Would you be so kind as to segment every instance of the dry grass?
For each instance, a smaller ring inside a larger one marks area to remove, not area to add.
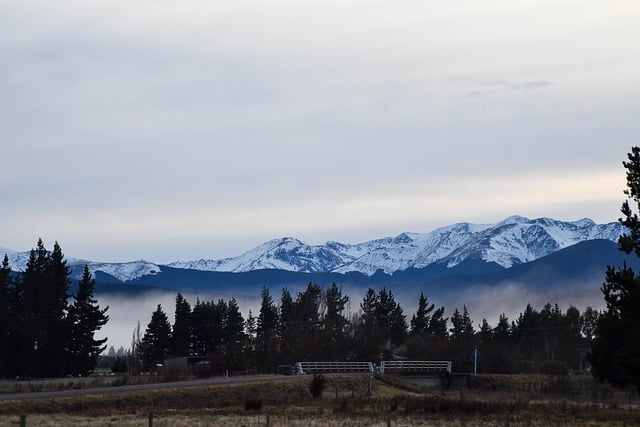
[[[148,413],[154,413],[154,426],[266,426],[268,417],[271,426],[387,426],[388,416],[393,426],[568,426],[624,426],[640,426],[640,412],[637,395],[630,396],[628,391],[606,391],[588,379],[576,378],[558,385],[549,377],[490,376],[473,378],[468,390],[429,390],[407,384],[397,379],[375,380],[372,394],[368,395],[369,378],[360,376],[349,377],[328,377],[328,386],[321,400],[312,399],[308,390],[311,379],[307,377],[293,377],[285,381],[219,385],[197,387],[5,402],[0,402],[0,426],[17,426],[19,414],[28,414],[27,426],[148,426]],[[528,391],[533,380],[545,385],[544,390]],[[570,391],[563,395],[556,392],[563,388]],[[246,406],[249,399],[259,407]]]
[[[445,416],[410,416],[392,415],[390,421],[392,426],[467,427],[493,427],[498,426],[521,427],[610,427],[619,426],[638,427],[640,422],[628,419],[624,425],[622,418],[603,420],[590,419],[581,417],[567,418],[556,418],[549,416],[534,416],[522,415],[514,416],[474,415],[470,416],[462,414]],[[216,426],[226,427],[265,427],[267,423],[267,414],[251,415],[214,415],[201,413],[197,414],[165,414],[154,416],[153,427],[212,427]],[[136,427],[148,425],[148,417],[144,414],[119,414],[106,417],[92,417],[77,415],[53,414],[55,415],[31,415],[27,417],[27,426],[54,427],[82,426],[87,427]],[[273,427],[285,426],[290,427],[387,427],[387,415],[368,416],[332,415],[310,415],[299,417],[283,414],[269,414],[269,425]],[[17,426],[19,420],[17,416],[0,418],[0,426]]]

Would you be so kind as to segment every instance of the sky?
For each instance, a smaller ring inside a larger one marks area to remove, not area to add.
[[[0,247],[29,251],[41,236],[48,248],[58,241],[66,256],[110,263],[142,259],[160,262],[236,256],[267,240],[291,235],[313,245],[331,241],[357,243],[405,232],[425,232],[457,222],[494,223],[515,214],[532,218],[547,217],[570,221],[588,217],[600,223],[617,221],[625,187],[623,160],[640,138],[640,4],[637,0],[493,0],[421,1],[335,0],[91,0],[0,0]]]

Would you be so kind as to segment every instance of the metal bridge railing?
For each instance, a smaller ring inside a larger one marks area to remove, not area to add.
[[[451,374],[452,362],[450,361],[419,361],[405,360],[401,361],[381,361],[379,368],[379,372],[383,374],[388,373],[417,374]]]
[[[373,363],[369,362],[295,362],[295,368],[296,374],[334,373],[374,373],[374,368]]]

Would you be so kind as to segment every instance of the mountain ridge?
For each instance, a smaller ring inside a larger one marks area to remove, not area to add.
[[[75,277],[81,275],[81,267],[87,264],[94,275],[101,272],[123,282],[131,282],[146,276],[154,276],[167,269],[175,269],[235,273],[263,270],[279,270],[292,272],[345,274],[358,273],[372,278],[379,271],[391,277],[398,272],[423,269],[429,267],[451,269],[464,263],[479,262],[489,265],[493,263],[505,269],[530,262],[581,242],[599,239],[615,241],[624,229],[620,223],[597,224],[591,219],[585,218],[575,221],[562,221],[544,217],[535,219],[514,215],[494,224],[455,223],[426,233],[415,233],[405,232],[393,237],[386,237],[356,244],[349,244],[331,241],[321,245],[309,245],[293,237],[287,237],[270,240],[236,257],[215,260],[205,259],[158,264],[142,260],[119,263],[103,263],[74,258],[67,259]],[[24,271],[30,252],[17,252],[6,249],[13,270]]]
[[[311,273],[328,272],[343,273],[358,272],[371,276],[379,269],[388,274],[411,268],[422,268],[437,262],[446,262],[450,268],[468,259],[480,258],[486,262],[494,262],[506,268],[531,261],[582,241],[600,239],[615,241],[623,231],[623,226],[617,222],[598,224],[587,218],[569,222],[546,218],[530,219],[516,215],[494,224],[458,223],[438,228],[428,233],[402,233],[394,237],[386,237],[352,245],[330,241],[322,245],[309,245],[290,237],[271,240],[236,257],[212,260],[181,261],[165,264],[170,267],[212,271],[243,272],[259,269],[278,269]]]

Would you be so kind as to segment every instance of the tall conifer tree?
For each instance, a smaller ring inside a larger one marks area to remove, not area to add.
[[[162,306],[158,303],[156,311],[152,312],[152,317],[146,329],[141,341],[142,358],[144,370],[154,370],[157,364],[163,364],[165,359],[171,354],[171,326],[166,315],[162,309]]]
[[[0,269],[0,349],[5,349],[0,352],[0,378],[7,376],[9,373],[9,362],[10,344],[9,340],[11,327],[11,321],[12,317],[10,312],[9,297],[10,291],[11,271],[7,254],[5,254]]]
[[[333,361],[344,360],[347,355],[347,344],[346,328],[349,322],[345,315],[345,310],[349,300],[348,296],[342,294],[342,290],[334,282],[329,289],[326,290],[324,298],[325,311],[322,321],[323,351],[327,360]]]
[[[434,304],[429,305],[427,299],[424,295],[424,293],[421,293],[419,298],[417,312],[412,316],[411,323],[411,334],[416,335],[425,336],[428,328],[431,315],[431,313],[434,309]]]
[[[640,309],[640,276],[624,263],[621,267],[608,266],[605,275],[606,280],[601,289],[607,307],[598,318],[595,337],[591,345],[591,351],[588,357],[592,365],[592,372],[595,377],[621,386],[632,384],[640,393]],[[621,210],[623,217],[619,219],[625,230],[618,240],[619,249],[627,254],[634,253],[640,258],[640,147],[632,147],[632,151],[627,156],[628,160],[623,162],[626,172],[627,188],[623,191],[627,198],[622,205]]]
[[[107,338],[95,340],[95,333],[99,330],[108,322],[109,318],[106,314],[108,307],[101,309],[94,295],[95,281],[92,277],[89,268],[85,265],[82,278],[78,286],[77,292],[73,297],[73,301],[69,309],[69,320],[71,327],[68,349],[70,357],[70,372],[74,374],[86,375],[95,368],[98,356],[105,350]]]
[[[256,327],[256,361],[259,369],[263,372],[270,372],[275,368],[274,364],[278,350],[277,334],[278,328],[278,311],[276,306],[273,301],[268,288],[264,287],[261,294],[261,305]]]
[[[245,339],[244,326],[244,321],[237,302],[234,297],[227,303],[227,320],[224,331],[226,344],[225,365],[229,370],[238,370],[242,368],[242,352]]]
[[[188,301],[183,297],[181,293],[177,293],[176,300],[174,322],[172,334],[172,355],[176,357],[184,356],[188,356],[192,353],[193,329],[191,307]]]
[[[44,376],[63,376],[73,368],[68,365],[69,361],[66,345],[70,338],[71,330],[71,325],[67,318],[70,277],[70,269],[59,244],[55,241],[53,249],[49,255],[46,276],[45,293],[47,302],[45,312],[46,317],[50,319],[47,325],[47,333],[42,336],[43,342],[39,349],[39,362]]]

